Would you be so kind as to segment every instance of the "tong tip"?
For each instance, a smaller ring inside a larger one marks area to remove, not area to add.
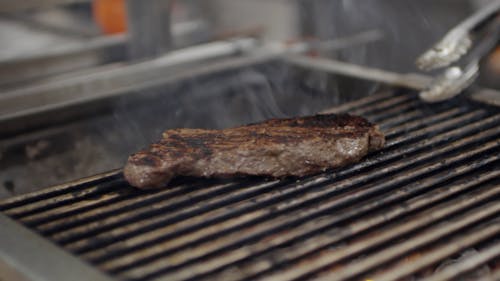
[[[464,70],[458,67],[451,67],[446,70],[443,75],[437,78],[430,86],[427,90],[421,92],[419,96],[423,101],[431,103],[439,102],[447,100],[456,96],[470,86],[474,81],[478,74],[478,64],[473,64]]]
[[[467,53],[470,48],[472,44],[472,38],[467,34],[451,34],[447,36],[432,48],[423,54],[417,59],[416,64],[419,69],[427,71],[448,66],[452,63],[458,61],[463,55]]]

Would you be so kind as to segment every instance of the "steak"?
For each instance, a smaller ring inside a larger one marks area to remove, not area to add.
[[[384,136],[377,127],[361,117],[346,114],[340,115],[327,114],[304,117],[283,119],[273,119],[259,123],[221,130],[193,129],[175,129],[164,131],[161,140],[153,144],[147,149],[131,155],[124,168],[124,176],[131,185],[142,189],[163,187],[173,178],[177,176],[212,177],[251,176],[268,176],[278,178],[293,176],[299,177],[318,173],[327,169],[341,167],[358,161],[368,153],[383,147],[385,140]]]

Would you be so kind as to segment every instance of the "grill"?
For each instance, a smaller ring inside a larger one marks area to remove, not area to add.
[[[5,215],[113,278],[131,280],[368,280],[481,280],[500,280],[500,111],[497,107],[480,104],[464,99],[450,104],[430,105],[421,103],[412,91],[405,89],[389,89],[332,109],[327,112],[346,112],[361,115],[378,124],[387,137],[386,148],[353,165],[306,178],[277,180],[257,178],[247,178],[227,180],[177,179],[171,188],[158,191],[140,191],[127,186],[119,170],[6,200],[0,202],[0,209]]]

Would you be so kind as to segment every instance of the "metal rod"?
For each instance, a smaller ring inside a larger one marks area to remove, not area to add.
[[[325,58],[318,58],[301,55],[288,55],[284,57],[286,61],[294,65],[296,65],[310,69],[314,69],[349,76],[356,77],[367,80],[385,83],[391,85],[406,87],[408,88],[422,90],[432,81],[430,77],[422,75],[417,75],[413,74],[409,75],[401,74],[363,66],[332,60]]]
[[[403,74],[396,73],[352,64],[323,58],[308,57],[303,55],[288,55],[283,58],[292,64],[306,68],[315,69],[326,72],[369,80],[396,86],[404,87],[416,90],[425,90],[432,81],[432,77],[415,73]],[[500,106],[500,92],[492,89],[478,89],[470,93],[470,98],[483,103]]]
[[[45,77],[49,75],[61,74],[70,70],[74,71],[80,68],[93,66],[123,59],[125,55],[125,51],[124,47],[128,37],[124,35],[116,35],[114,36],[104,36],[91,39],[85,42],[80,42],[73,44],[66,44],[62,46],[47,50],[42,53],[33,54],[1,60],[0,61],[0,85],[6,86],[10,87],[28,79],[39,78]]]
[[[246,66],[263,61],[269,61],[269,56],[250,57],[222,60],[184,71],[174,70],[176,66],[216,58],[220,58],[236,54],[252,48],[256,42],[254,39],[240,39],[232,41],[209,43],[174,51],[155,59],[124,66],[103,66],[81,74],[76,73],[69,76],[55,77],[36,85],[5,92],[0,95],[0,133],[16,131],[21,127],[40,125],[40,122],[48,122],[59,116],[66,116],[60,112],[71,108],[69,114],[75,114],[82,110],[82,105],[111,97],[131,94],[131,91],[162,85],[199,75]],[[48,114],[54,112],[59,113],[54,115]]]

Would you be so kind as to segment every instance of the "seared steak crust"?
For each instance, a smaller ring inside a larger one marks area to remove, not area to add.
[[[358,116],[329,114],[287,119],[273,119],[259,123],[222,130],[188,129],[176,129],[164,131],[161,141],[153,144],[147,149],[130,156],[124,170],[125,177],[131,185],[141,188],[155,188],[163,186],[176,176],[215,177],[223,177],[241,175],[253,175],[279,177],[292,176],[303,176],[346,165],[358,161],[369,152],[381,148],[384,144],[384,136],[375,125]]]

